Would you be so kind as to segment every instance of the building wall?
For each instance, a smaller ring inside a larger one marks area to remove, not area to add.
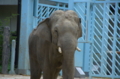
[[[53,2],[49,0],[39,0],[39,3],[45,4],[54,5],[57,3],[55,2]]]
[[[18,0],[0,0],[0,5],[17,5],[18,4]]]
[[[12,16],[12,14],[17,14],[17,7],[19,6],[15,5],[0,5],[0,21],[2,21],[2,26],[10,26],[11,31],[16,31],[17,25],[17,16],[16,16],[12,18],[11,18],[9,23],[6,21],[5,20],[6,18]]]

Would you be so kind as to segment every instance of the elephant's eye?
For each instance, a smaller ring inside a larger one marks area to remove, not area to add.
[[[56,37],[58,36],[58,30],[56,26],[53,30],[53,34],[55,38]]]
[[[54,29],[53,34],[54,37],[57,37],[58,36],[58,32],[57,29]]]
[[[58,33],[58,30],[56,26],[54,29],[54,33]]]
[[[52,33],[52,42],[57,45],[58,36],[58,32],[57,29],[54,29]]]

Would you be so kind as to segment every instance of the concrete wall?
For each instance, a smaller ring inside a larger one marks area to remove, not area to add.
[[[13,14],[17,14],[17,7],[19,6],[15,5],[0,5],[0,21],[2,21],[2,26],[10,26],[11,31],[16,31],[17,25],[17,17],[11,18],[9,23],[8,25],[7,21],[3,20],[7,17],[13,16],[11,15]]]
[[[0,5],[18,5],[18,0],[0,0]]]
[[[55,2],[53,2],[49,0],[39,0],[39,3],[45,4],[54,5],[57,3]]]

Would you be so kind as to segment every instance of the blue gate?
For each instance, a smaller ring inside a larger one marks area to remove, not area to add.
[[[56,11],[57,10],[68,10],[67,4],[68,5],[67,3],[59,3],[59,2],[49,5],[51,4],[47,4],[39,3],[39,0],[35,0],[34,5],[34,17],[35,17],[37,18],[33,21],[35,21],[34,24],[33,28],[35,28],[39,22],[40,22],[44,19],[50,16],[52,12]]]
[[[75,59],[76,61],[75,66],[80,66],[85,71],[83,72],[87,72],[91,73],[89,74],[91,78],[94,77],[108,77],[113,79],[116,78],[120,78],[120,1],[116,0],[117,1],[107,0],[101,1],[93,0],[95,1],[87,0],[74,0],[72,5],[70,2],[70,1],[67,3],[59,3],[59,2],[53,5],[43,4],[36,2],[34,4],[38,6],[35,6],[36,11],[34,11],[34,17],[36,17],[34,24],[35,26],[41,21],[50,15],[53,11],[58,10],[68,10],[70,6],[74,7],[72,9],[76,11],[76,12],[82,20],[82,24],[83,36],[77,41],[79,42],[78,45],[82,50],[82,52],[76,52],[75,55],[76,56]]]
[[[91,60],[90,65],[91,63],[90,72],[90,76],[93,77],[109,77],[113,79],[116,78],[120,78],[120,1],[96,1],[90,4],[92,4],[92,8],[91,6],[93,12],[91,14],[91,23],[93,28],[92,35],[93,33],[92,38],[93,38],[92,41],[91,58]]]
[[[68,5],[66,4],[62,4],[58,3],[55,5],[50,5],[46,4],[48,5],[44,4],[38,4],[38,22],[39,22],[48,17],[52,14],[51,13],[57,10],[67,10],[69,8],[65,7]]]
[[[82,18],[83,37],[79,40],[80,42],[83,41],[84,45],[84,63],[83,68],[84,66],[84,71],[91,73],[89,74],[90,78],[95,77],[108,77],[113,79],[116,78],[120,78],[120,1],[116,0],[112,1],[108,0],[101,1],[95,0],[94,1],[88,0],[84,0],[78,1],[80,0],[74,0],[74,9],[78,14],[80,18]]]

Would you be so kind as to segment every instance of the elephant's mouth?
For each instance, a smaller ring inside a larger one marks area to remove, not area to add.
[[[62,51],[61,47],[58,47],[58,52],[61,53],[62,53]],[[82,50],[80,48],[76,47],[76,50],[80,52]]]

